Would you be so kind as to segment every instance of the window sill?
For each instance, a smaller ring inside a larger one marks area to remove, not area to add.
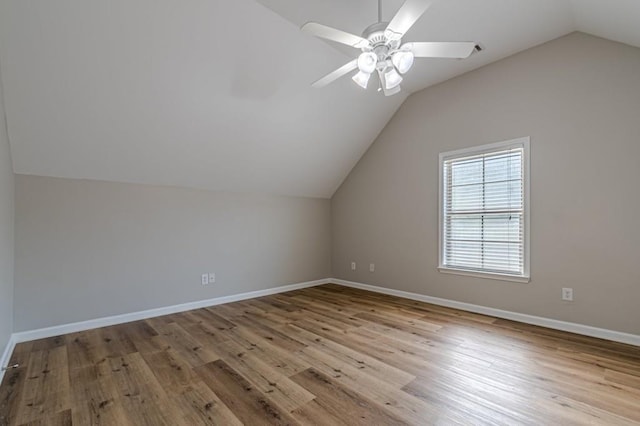
[[[530,276],[516,276],[504,274],[485,272],[464,270],[439,266],[438,270],[442,273],[459,275],[498,280],[517,282],[522,283],[526,283],[530,282]]]

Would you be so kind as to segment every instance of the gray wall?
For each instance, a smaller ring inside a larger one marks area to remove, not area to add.
[[[13,329],[14,269],[14,177],[4,112],[2,93],[0,83],[0,358],[5,348]]]
[[[16,175],[15,332],[119,314],[324,278],[330,276],[330,201],[322,199],[236,194],[163,187]],[[216,272],[217,282],[208,286],[201,286],[200,275],[206,272]]]
[[[333,275],[339,278],[486,306],[627,332],[640,334],[640,267],[640,225],[640,50],[580,33],[575,33],[503,60],[418,93],[408,99],[332,198]],[[525,284],[438,273],[438,154],[445,151],[520,137],[531,136],[531,283]],[[574,303],[561,301],[561,287],[574,287]],[[368,263],[376,262],[376,273],[368,273]],[[356,272],[349,270],[352,259],[359,263]]]

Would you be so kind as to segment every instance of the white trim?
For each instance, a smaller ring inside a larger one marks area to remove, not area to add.
[[[12,334],[9,338],[9,340],[0,359],[0,368],[4,368],[8,366],[16,344],[15,334]],[[0,370],[0,384],[3,379],[6,372],[5,370]]]
[[[530,282],[530,180],[530,136],[499,142],[439,153],[438,180],[438,195],[439,199],[438,210],[438,268],[439,272],[477,277],[522,282]],[[481,271],[470,272],[448,267],[443,264],[443,246],[444,242],[443,229],[443,208],[444,204],[443,177],[443,166],[445,161],[452,157],[462,157],[466,155],[473,155],[511,148],[523,148],[524,202],[524,268],[522,277],[490,273]]]
[[[33,330],[14,333],[12,337],[14,344],[34,340],[108,326],[181,312],[222,304],[271,295],[274,294],[326,284],[332,281],[328,279],[323,279],[312,281],[275,287],[267,289],[208,299],[191,302],[130,313],[94,319]]]
[[[438,270],[443,273],[468,276],[482,278],[515,282],[528,283],[531,279],[527,276],[522,276],[503,274],[493,273],[481,271],[475,271],[444,267],[438,267]]]
[[[530,201],[531,197],[531,175],[530,177],[531,170],[530,137],[524,138],[524,180],[525,178],[524,187],[524,202],[525,212],[524,216],[525,222],[524,266],[524,271],[523,275],[527,277],[530,281],[531,261],[530,256],[531,252],[530,248],[531,246],[530,241],[531,203]]]
[[[593,337],[624,343],[637,346],[640,346],[640,335],[631,334],[574,323],[498,309],[446,299],[438,298],[415,293],[385,288],[377,286],[338,279],[332,279],[331,282],[345,286],[424,302],[481,314],[520,322],[578,334]]]

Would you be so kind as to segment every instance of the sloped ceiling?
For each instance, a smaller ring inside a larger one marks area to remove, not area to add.
[[[577,30],[640,46],[640,3],[635,0],[437,0],[404,39],[408,41],[478,41],[487,49],[467,60],[419,60],[405,79],[403,93],[386,99],[371,88],[365,92],[346,78],[318,91],[308,84],[350,60],[349,50],[302,34],[298,26],[311,19],[358,34],[377,18],[376,0],[193,0],[182,2],[170,0],[0,0],[0,68],[15,173],[180,186],[219,190],[268,193],[329,198],[410,92],[416,91],[517,52]],[[386,20],[401,6],[402,0],[386,0],[383,9]]]
[[[342,81],[322,91],[309,87],[319,69],[344,61],[344,56],[321,41],[302,37],[296,26],[251,0],[106,0],[5,0],[0,11],[0,58],[14,169],[16,173],[192,187],[219,190],[271,193],[329,198],[405,98],[379,98],[375,92],[363,93],[352,82]]]

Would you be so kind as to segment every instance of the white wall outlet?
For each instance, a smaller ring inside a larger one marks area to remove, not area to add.
[[[354,271],[356,270],[356,262],[351,262],[351,270]]]
[[[208,280],[209,284],[215,283],[215,273],[209,273],[208,276]]]
[[[567,301],[573,301],[573,288],[562,288],[562,300]]]
[[[369,268],[369,270],[372,274],[375,270],[375,265],[374,263],[370,263]]]
[[[206,285],[209,284],[209,274],[202,274],[201,279],[201,283],[202,285]]]

